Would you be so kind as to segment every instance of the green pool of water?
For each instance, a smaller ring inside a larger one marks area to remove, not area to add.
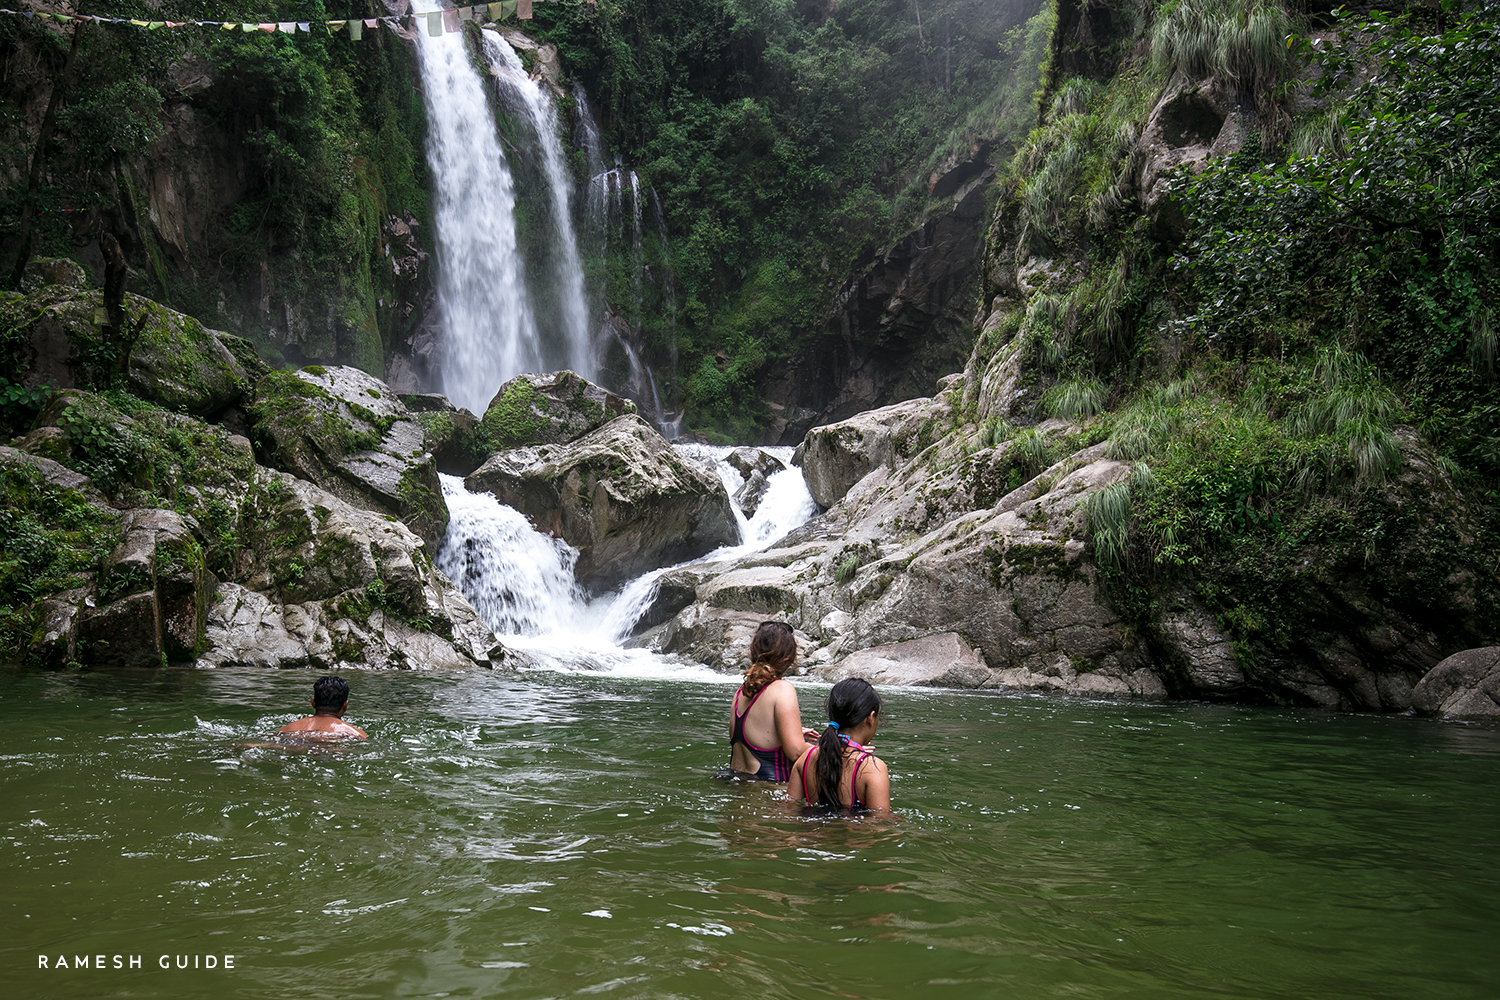
[[[142,674],[0,675],[0,848],[4,853],[0,982],[6,996],[485,997],[1492,997],[1500,993],[1500,729],[1413,720],[1180,704],[1145,707],[988,694],[888,692],[879,749],[890,764],[898,824],[819,820],[784,811],[772,787],[718,782],[728,687],[702,682],[555,674],[354,674],[350,720],[371,732],[367,745],[296,752],[239,747],[291,719],[310,694],[310,673],[161,671]],[[38,969],[40,955],[56,961],[104,955],[106,968]],[[803,688],[804,719],[814,720],[825,689]],[[202,969],[207,956],[234,955],[234,969]]]

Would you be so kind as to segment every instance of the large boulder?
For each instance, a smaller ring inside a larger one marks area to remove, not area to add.
[[[426,449],[433,454],[439,473],[463,477],[476,469],[488,455],[488,449],[480,442],[479,419],[467,409],[455,407],[444,395],[432,393],[401,394],[401,401],[406,405],[423,429]]]
[[[504,383],[492,399],[481,420],[478,432],[481,443],[490,451],[545,444],[559,444],[574,440],[619,416],[638,412],[635,404],[567,370],[542,374],[523,374]]]
[[[811,672],[820,679],[833,682],[852,677],[864,679],[875,685],[977,688],[992,680],[993,674],[982,658],[961,636],[951,632],[935,634],[918,639],[869,648],[855,652],[838,663],[817,668]]]
[[[570,443],[519,448],[496,453],[464,481],[468,490],[488,493],[522,513],[538,529],[562,538],[581,551],[575,572],[580,582],[595,588],[611,588],[654,568],[684,560],[739,541],[738,529],[723,482],[697,463],[685,459],[640,416],[623,415]]]
[[[810,493],[820,506],[829,507],[841,500],[855,484],[877,468],[901,466],[935,439],[946,427],[941,425],[948,415],[946,405],[929,398],[920,398],[865,412],[838,423],[816,427],[809,431],[801,450],[801,463]]]
[[[255,402],[250,408],[252,434],[259,452],[275,467],[316,484],[349,503],[400,518],[427,544],[429,552],[436,553],[448,524],[448,512],[441,490],[435,460],[427,448],[423,427],[387,385],[359,369],[346,366],[308,366],[300,370],[271,372],[255,384]]]
[[[1149,699],[1167,695],[1147,644],[1112,608],[1086,546],[1085,500],[1130,473],[1127,464],[1109,460],[1076,429],[1057,426],[1032,437],[1065,458],[1039,470],[1019,439],[985,445],[976,429],[955,429],[908,461],[896,451],[861,477],[831,509],[779,540],[772,549],[725,561],[680,568],[674,574],[696,580],[694,603],[639,635],[637,643],[718,667],[724,666],[724,642],[736,639],[753,620],[775,613],[807,638],[805,663],[816,675],[831,680],[861,672],[884,683],[926,683]],[[947,402],[908,406],[902,420],[910,428],[947,420]]]
[[[1494,719],[1500,716],[1500,647],[1484,647],[1461,651],[1446,658],[1433,667],[1416,685],[1412,693],[1412,705],[1418,712],[1450,718]]]
[[[354,664],[375,667],[492,666],[505,656],[491,631],[456,587],[433,566],[423,541],[401,522],[348,503],[313,484],[276,471],[262,470],[245,503],[243,546],[233,584],[223,586],[210,614],[201,661],[204,665],[320,666]]]
[[[193,318],[129,292],[124,299],[125,322],[133,330],[140,325],[126,368],[126,384],[134,394],[163,406],[201,416],[214,416],[241,399],[249,379],[246,369],[216,333]],[[108,380],[111,362],[102,351],[108,346],[103,328],[105,314],[103,293],[66,284],[48,284],[24,296],[0,295],[0,324],[13,330],[10,363],[24,385],[74,388]]]

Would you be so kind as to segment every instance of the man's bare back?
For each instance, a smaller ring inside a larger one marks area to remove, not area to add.
[[[364,730],[343,721],[342,717],[348,706],[348,684],[341,677],[325,676],[315,683],[312,704],[316,714],[295,721],[280,728],[276,734],[304,734],[312,738],[368,738]]]

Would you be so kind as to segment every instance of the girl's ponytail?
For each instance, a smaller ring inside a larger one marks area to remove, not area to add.
[[[830,691],[827,702],[828,724],[818,741],[818,753],[815,764],[818,783],[818,804],[839,808],[843,807],[839,794],[842,777],[846,737],[842,731],[854,728],[873,712],[878,715],[880,708],[880,697],[871,684],[860,678],[848,678],[835,684]]]

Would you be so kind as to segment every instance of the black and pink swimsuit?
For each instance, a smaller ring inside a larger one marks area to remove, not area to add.
[[[742,714],[737,710],[742,689],[736,692],[733,704],[734,712],[730,741],[732,749],[735,743],[743,744],[761,764],[756,772],[738,772],[756,779],[777,782],[785,782],[789,780],[793,763],[779,747],[767,749],[754,746],[745,738],[744,721],[755,702],[764,691],[764,686],[750,700]]]
[[[852,746],[860,755],[855,761],[850,783],[851,803],[849,809],[861,809],[865,807],[857,795],[857,778],[862,765],[872,754],[862,746],[851,741],[843,741],[845,746]],[[816,755],[816,751],[808,753],[804,756],[801,770],[802,776],[804,799],[810,804],[815,804],[812,797],[808,795],[807,767]]]

